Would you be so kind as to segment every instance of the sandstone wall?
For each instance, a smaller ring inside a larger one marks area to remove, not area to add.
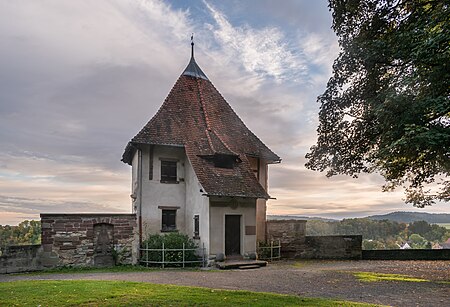
[[[306,236],[304,246],[298,250],[294,257],[296,258],[311,259],[362,259],[362,235],[331,235],[329,236]]]
[[[41,214],[43,259],[42,262],[44,266],[61,266],[65,265],[78,266],[111,265],[111,255],[116,263],[120,264],[133,264],[137,263],[138,257],[138,240],[135,240],[137,232],[136,218],[134,214]]]
[[[292,258],[296,253],[299,249],[303,247],[305,242],[306,224],[306,220],[271,220],[267,221],[266,228],[266,237],[268,242],[273,241],[280,241],[281,245],[281,253],[282,257],[288,258]]]
[[[14,246],[9,246],[4,249],[0,257],[0,273],[15,273],[29,271],[34,271],[42,269],[42,265],[40,261],[39,256],[41,252],[41,245],[18,245]]]
[[[276,241],[280,240],[281,246],[281,255],[283,258],[326,259],[361,259],[362,249],[362,237],[358,235],[310,236],[306,236],[306,220],[272,220],[267,222],[267,239],[270,243],[271,240]]]
[[[450,249],[397,249],[393,250],[362,250],[362,259],[367,260],[450,260]]]

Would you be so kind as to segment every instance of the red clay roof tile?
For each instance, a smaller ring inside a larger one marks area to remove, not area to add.
[[[246,156],[254,156],[272,162],[279,162],[280,158],[256,137],[246,126],[209,80],[202,78],[198,78],[183,74],[179,78],[156,114],[128,144],[122,158],[123,162],[131,164],[132,155],[137,144],[151,144],[184,146],[187,155],[201,184],[208,195],[214,195],[261,198],[268,198],[268,194],[258,182],[252,171]],[[232,169],[215,167],[211,158],[216,154],[222,154],[239,157],[239,161],[235,163]]]

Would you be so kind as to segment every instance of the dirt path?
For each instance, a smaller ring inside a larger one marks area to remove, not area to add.
[[[450,281],[450,261],[308,261],[295,266],[293,262],[284,262],[270,265],[264,268],[252,270],[211,271],[188,271],[172,270],[140,272],[60,274],[24,275],[0,275],[0,282],[5,281],[37,279],[55,279],[62,280],[75,279],[120,280],[205,287],[213,288],[270,292],[299,295],[303,296],[331,298],[395,306],[449,306],[450,298],[450,284],[441,281]],[[402,274],[431,280],[428,282],[413,282],[397,281],[363,282],[356,279],[351,273],[357,271]]]

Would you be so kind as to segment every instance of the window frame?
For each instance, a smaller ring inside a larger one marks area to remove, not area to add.
[[[179,183],[178,178],[178,160],[161,158],[160,161],[160,182],[163,183]],[[172,168],[172,173],[174,169],[174,175],[172,174],[167,174],[167,169],[168,167]]]
[[[177,232],[177,209],[179,208],[161,207],[161,232]],[[173,216],[173,221],[172,225],[167,225],[168,222],[172,222],[172,221],[167,221],[167,218]],[[171,216],[170,212],[171,213],[173,214]]]
[[[193,219],[194,221],[194,226],[193,230],[194,233],[193,238],[196,239],[200,239],[200,234],[199,229],[200,231],[199,215],[197,214],[195,214]]]

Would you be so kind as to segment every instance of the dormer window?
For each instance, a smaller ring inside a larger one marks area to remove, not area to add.
[[[234,166],[234,162],[236,161],[236,157],[231,155],[220,154],[216,154],[214,157],[214,163],[215,167],[221,168],[232,169]]]

